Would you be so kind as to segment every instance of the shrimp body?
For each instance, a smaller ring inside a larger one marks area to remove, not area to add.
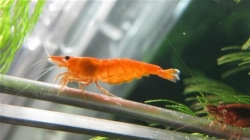
[[[62,87],[66,85],[69,82],[77,82],[82,84],[87,85],[93,82],[95,82],[98,88],[102,90],[105,94],[107,91],[100,87],[97,83],[99,81],[110,84],[120,84],[126,82],[130,82],[134,79],[139,79],[143,76],[153,75],[157,75],[162,78],[175,82],[179,79],[179,70],[175,69],[170,69],[164,70],[160,67],[156,65],[150,64],[129,59],[125,58],[107,59],[100,59],[89,57],[80,57],[58,56],[50,56],[49,59],[52,63],[54,63],[60,67],[65,67],[68,71],[57,76],[64,76],[61,81]]]
[[[133,60],[124,58],[119,58],[121,59],[106,59],[100,60],[101,63],[98,71],[97,78],[100,81],[105,82],[109,84],[120,84],[124,82],[130,82],[134,79],[139,79],[143,76],[149,76],[150,74],[157,75],[163,78],[174,82],[179,79],[178,74],[179,74],[179,70],[173,69],[164,70],[158,66],[146,63]]]

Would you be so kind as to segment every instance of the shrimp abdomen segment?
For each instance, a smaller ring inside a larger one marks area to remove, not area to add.
[[[143,71],[142,73],[143,68],[141,64],[140,66],[140,62],[128,59],[122,58],[120,59],[103,59],[101,60],[101,64],[99,68],[98,79],[99,80],[103,82],[105,82],[109,84],[120,84],[124,82],[129,82],[136,78],[136,79],[140,79],[143,75]]]
[[[103,82],[105,82],[109,84],[120,84],[124,82],[129,82],[133,80],[134,79],[139,79],[143,76],[147,76],[151,74],[158,75],[158,76],[163,78],[174,82],[179,79],[179,70],[175,69],[170,69],[164,70],[160,67],[156,65],[146,63],[133,60],[124,58],[119,58],[121,59],[105,59],[101,60],[101,64],[100,65],[98,74],[97,79]]]

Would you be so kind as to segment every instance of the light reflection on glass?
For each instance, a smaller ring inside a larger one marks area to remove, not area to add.
[[[31,40],[30,38],[28,42],[27,40],[27,46],[30,51],[32,51],[36,49],[41,43],[41,41],[40,40],[36,38],[32,38]]]

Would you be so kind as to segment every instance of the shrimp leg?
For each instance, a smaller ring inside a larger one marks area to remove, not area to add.
[[[90,85],[88,84],[92,83],[92,81],[88,81],[86,82],[78,82],[79,88],[84,91],[83,87],[84,89],[84,87]]]
[[[67,72],[63,72],[65,73],[58,74],[56,78],[55,79],[56,82],[60,76],[63,76],[60,82],[61,87],[58,91],[58,95],[62,90],[64,86],[65,87],[68,83],[68,82],[75,81],[75,79],[71,77],[69,73]]]
[[[84,97],[85,101],[86,99],[84,92],[84,89],[83,88],[91,83],[92,83],[92,81],[88,81],[86,82],[78,82],[78,83],[80,90],[82,90]]]
[[[100,90],[107,95],[115,97],[117,97],[117,96],[112,94],[100,86],[97,82],[96,80],[95,83],[96,85],[99,89]]]
[[[61,87],[58,91],[58,94],[61,92],[64,87],[68,84],[69,80],[70,80],[68,75],[67,74],[69,73],[66,72],[64,73],[62,73],[57,76],[55,80],[59,79],[57,78],[63,75],[66,75],[61,79],[60,83]]]
[[[57,75],[54,81],[56,82],[60,76],[66,75],[68,72],[63,72],[65,73],[61,73]]]

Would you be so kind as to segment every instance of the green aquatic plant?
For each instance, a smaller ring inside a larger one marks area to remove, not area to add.
[[[241,0],[234,0],[236,4],[240,3]]]
[[[192,96],[186,99],[186,101],[190,101],[195,102],[193,108],[196,114],[200,113],[204,113],[204,109],[206,104],[216,104],[221,101],[225,103],[237,103],[250,104],[250,96],[245,95],[232,87],[222,82],[212,79],[205,77],[194,77],[190,78],[184,79],[184,85],[186,86],[184,90],[184,94],[189,95],[195,93],[196,93],[196,97]],[[222,48],[222,51],[235,50],[239,51],[237,52],[233,52],[225,55],[219,58],[218,57],[217,63],[218,65],[227,64],[233,64],[237,63],[239,65],[238,66],[229,70],[222,74],[222,78],[224,78],[242,70],[250,69],[250,54],[249,50],[250,46],[250,38],[241,46],[230,46]],[[203,95],[206,94],[206,96]]]
[[[33,29],[42,11],[43,7],[45,3],[45,0],[38,0],[35,6],[33,12],[30,8],[31,0],[20,1],[16,0],[0,0],[0,43],[0,50],[1,54],[0,67],[1,65],[0,72],[3,74],[7,72],[14,58],[15,54],[20,47],[28,33]]]
[[[184,91],[184,94],[188,94],[196,92],[202,92],[211,95],[215,95],[221,98],[223,98],[228,97],[225,99],[229,101],[226,102],[243,102],[241,103],[247,102],[249,102],[245,100],[240,98],[235,98],[235,95],[244,95],[233,88],[226,84],[222,82],[208,78],[204,77],[196,77],[196,81],[193,78],[189,78],[184,80],[184,85],[185,83],[186,87]],[[195,82],[197,81],[197,83]],[[219,98],[218,100],[220,100]]]
[[[88,140],[111,140],[109,138],[100,136],[95,136],[97,137],[94,137]],[[117,140],[118,140],[118,139],[117,138]]]
[[[207,96],[205,98],[201,96],[191,97],[186,99],[187,101],[191,101],[195,102],[194,110],[196,111],[200,111],[204,109],[204,105],[208,103],[211,104],[216,104],[221,101],[223,101],[225,103],[241,103],[250,104],[250,96],[245,95],[228,85],[222,82],[208,78],[204,77],[195,77],[195,79],[193,78],[188,78],[184,80],[184,84],[186,85],[184,92],[185,95],[190,94],[199,93],[201,92],[207,94]]]
[[[250,37],[244,45],[243,43],[242,50],[245,50],[250,49]]]
[[[223,73],[222,74],[222,78],[225,78],[231,75],[244,70],[249,70],[250,68],[250,50],[249,52],[250,44],[250,38],[249,38],[246,43],[245,43],[241,46],[231,46],[222,48],[222,51],[234,50],[238,51],[236,52],[230,53],[220,57],[219,59],[218,57],[217,63],[218,65],[227,64],[233,64],[237,63],[238,65],[238,67],[235,67]],[[250,73],[250,72],[248,73],[249,75]]]
[[[156,99],[158,100],[153,100],[145,101],[145,103],[149,103],[160,102],[164,102],[168,105],[165,105],[166,108],[175,110],[183,113],[188,114],[192,116],[196,116],[196,114],[187,106],[183,104],[175,102],[176,101],[173,101],[165,99]]]
[[[212,103],[217,103],[220,101],[222,101],[226,103],[243,103],[250,104],[250,96],[245,95],[232,87],[222,82],[208,78],[204,77],[192,77],[194,78],[189,78],[184,80],[184,85],[185,83],[186,87],[184,91],[184,94],[197,93],[205,93],[208,95],[205,99],[203,94],[203,96],[202,97],[198,96],[195,98],[191,97],[186,100],[193,101],[197,99],[201,103],[207,102]],[[222,48],[222,51],[233,50],[241,50],[238,52],[233,52],[229,54],[227,54],[219,58],[218,57],[217,63],[218,65],[227,64],[231,64],[238,63],[238,67],[232,69],[222,74],[222,78],[224,78],[232,74],[242,70],[250,69],[250,54],[249,50],[250,46],[250,38],[241,46],[230,46]],[[208,100],[209,98],[209,101],[205,101]]]

